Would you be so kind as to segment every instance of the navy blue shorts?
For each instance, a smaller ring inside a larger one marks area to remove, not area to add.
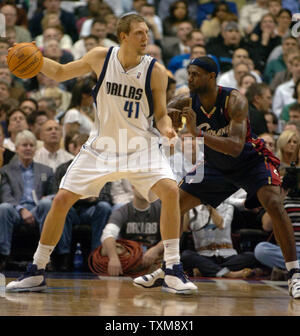
[[[279,172],[272,162],[262,155],[254,164],[252,161],[252,166],[244,167],[241,169],[236,168],[232,174],[224,173],[207,163],[204,164],[204,177],[201,183],[187,183],[189,174],[183,179],[179,185],[181,189],[194,196],[200,199],[203,204],[208,204],[214,207],[216,207],[239,189],[242,188],[247,192],[247,199],[245,203],[246,208],[255,208],[261,206],[261,205],[257,197],[257,192],[263,185],[271,185],[280,186],[281,184]]]

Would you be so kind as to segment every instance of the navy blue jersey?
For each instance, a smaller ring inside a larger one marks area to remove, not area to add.
[[[240,155],[236,158],[214,150],[205,145],[204,148],[204,157],[206,162],[224,173],[229,174],[233,172],[237,172],[237,169],[241,169],[255,165],[260,158],[260,154],[269,158],[275,166],[279,166],[279,160],[265,147],[264,142],[253,133],[251,131],[249,120],[247,120],[247,133],[244,147]],[[197,93],[191,93],[192,103],[192,107],[197,116],[197,127],[207,133],[215,136],[228,137],[229,133],[229,126],[230,120],[228,114],[228,103],[231,91],[235,89],[218,86],[218,93],[215,105],[211,111],[206,111],[202,105]]]

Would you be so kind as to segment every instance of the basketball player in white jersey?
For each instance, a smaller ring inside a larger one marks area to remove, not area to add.
[[[197,288],[184,274],[180,263],[179,246],[180,219],[179,202],[179,191],[171,169],[159,150],[159,134],[150,126],[153,113],[157,128],[162,135],[170,139],[176,137],[171,120],[167,115],[166,102],[167,77],[165,69],[157,62],[145,54],[148,38],[148,28],[143,18],[134,14],[124,15],[119,21],[118,33],[121,46],[109,49],[98,47],[91,50],[82,59],[63,65],[45,57],[41,72],[50,78],[60,82],[89,73],[93,71],[97,74],[98,82],[93,92],[97,109],[94,128],[87,142],[73,161],[63,179],[44,224],[39,244],[33,258],[33,263],[29,265],[26,273],[18,280],[10,282],[6,287],[6,291],[41,291],[46,288],[45,269],[54,248],[61,236],[66,216],[71,206],[81,198],[97,196],[106,182],[126,177],[147,200],[152,201],[158,197],[161,201],[161,234],[164,245],[164,253],[165,275],[162,289],[167,292],[182,294],[189,294],[197,292]],[[136,169],[136,162],[140,162],[140,170]]]

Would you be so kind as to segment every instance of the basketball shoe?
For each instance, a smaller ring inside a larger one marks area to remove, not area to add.
[[[165,270],[166,268],[165,263],[164,261],[162,265],[160,268],[153,272],[149,274],[138,277],[133,280],[133,284],[138,287],[148,288],[152,288],[162,286],[165,274]]]
[[[171,268],[166,268],[165,273],[164,281],[162,285],[162,291],[169,292],[167,293],[182,294],[194,294],[198,292],[198,290],[197,286],[192,283],[185,274],[183,270],[182,264],[180,263],[181,264],[176,264]]]
[[[300,297],[300,269],[293,269],[289,271],[289,277],[288,281],[289,295],[296,299],[299,299]]]
[[[27,269],[23,276],[22,276],[18,279],[15,281],[10,282],[6,287],[6,291],[11,292],[37,292],[42,291],[46,289],[45,270],[43,269],[37,269],[37,265],[31,264],[29,264]]]

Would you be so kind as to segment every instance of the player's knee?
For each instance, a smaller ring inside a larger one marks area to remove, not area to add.
[[[177,185],[175,184],[171,184],[168,186],[169,187],[164,189],[161,195],[161,201],[179,201],[179,190]]]
[[[60,211],[62,211],[69,210],[76,200],[74,198],[71,193],[65,192],[60,192],[58,193],[57,193],[53,200],[53,207]]]
[[[272,196],[266,199],[264,206],[265,206],[266,211],[270,213],[271,212],[277,211],[283,208],[282,202],[279,196],[275,195]]]

